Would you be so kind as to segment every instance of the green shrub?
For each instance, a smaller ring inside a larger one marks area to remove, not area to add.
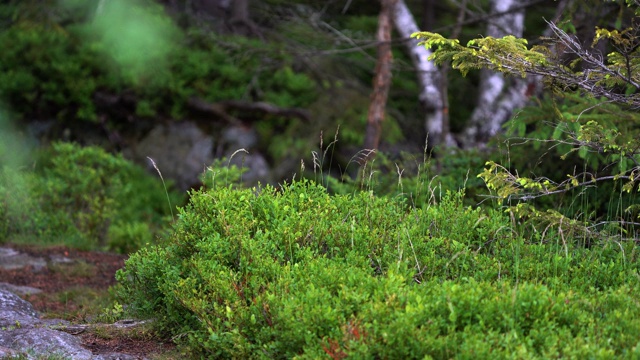
[[[141,222],[120,222],[115,224],[110,224],[108,231],[108,248],[121,253],[131,253],[151,243],[153,239],[153,234],[148,224]]]
[[[214,160],[213,164],[204,171],[199,177],[204,187],[208,189],[213,189],[221,187],[242,187],[242,175],[248,170],[245,168],[239,168],[235,164],[231,164],[230,159],[225,157],[223,158]]]
[[[39,204],[31,195],[31,190],[37,186],[37,182],[36,178],[33,174],[22,171],[10,166],[4,166],[0,171],[0,218],[2,221],[0,231],[0,241],[5,242],[9,236],[20,234],[32,233],[34,235],[43,235],[42,232],[46,229],[42,222],[42,212],[39,211]]]
[[[323,187],[304,181],[276,188],[238,190],[227,186],[192,193],[190,203],[180,211],[179,220],[163,245],[143,249],[132,255],[118,275],[120,296],[134,315],[155,317],[161,329],[188,347],[193,356],[224,358],[316,358],[320,357],[425,358],[485,358],[614,357],[633,358],[637,350],[640,322],[634,320],[640,313],[633,299],[638,296],[637,253],[633,244],[606,247],[595,251],[538,241],[536,236],[521,237],[505,214],[464,207],[461,193],[448,195],[438,204],[416,209],[369,192],[330,196]]]
[[[125,252],[135,250],[153,239],[153,234],[161,231],[168,223],[167,217],[170,211],[165,192],[160,181],[120,156],[110,154],[97,147],[82,147],[69,143],[54,143],[51,148],[40,156],[39,167],[35,172],[6,167],[0,171],[0,228],[6,237],[15,241],[46,242],[62,243],[85,249],[101,248]],[[180,203],[180,197],[172,193],[174,205]]]

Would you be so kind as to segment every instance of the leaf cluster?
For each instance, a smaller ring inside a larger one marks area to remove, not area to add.
[[[570,218],[580,217],[587,227],[613,218],[625,224],[625,233],[629,236],[634,232],[627,232],[636,220],[637,184],[638,145],[636,139],[639,119],[636,113],[616,104],[595,99],[582,97],[577,94],[565,94],[564,98],[546,97],[538,100],[537,104],[524,108],[513,120],[504,125],[508,132],[503,140],[509,144],[509,166],[503,166],[491,161],[480,175],[498,198],[507,200],[511,205],[515,201],[526,201],[542,210],[555,210]]]
[[[453,67],[465,74],[472,69],[485,68],[512,75],[524,76],[528,74],[545,76],[557,91],[563,92],[567,89],[579,90],[591,97],[604,97],[614,102],[635,107],[640,106],[640,77],[638,70],[640,66],[640,39],[635,26],[621,31],[616,30],[596,29],[596,35],[591,49],[584,48],[578,39],[570,35],[553,23],[548,24],[554,35],[546,44],[527,47],[527,39],[520,39],[510,35],[498,39],[490,37],[472,39],[464,47],[455,39],[446,39],[440,34],[428,32],[419,32],[411,35],[422,41],[418,44],[434,51],[430,58],[440,64],[450,60]],[[605,59],[592,47],[605,39],[609,40],[608,44],[612,49]],[[575,55],[575,59],[567,66],[559,55],[566,52]]]
[[[452,67],[461,71],[464,76],[469,70],[487,68],[498,71],[525,76],[529,69],[547,64],[547,56],[544,48],[540,47],[527,48],[527,41],[510,35],[502,38],[485,37],[471,40],[463,47],[457,39],[446,39],[440,34],[428,32],[418,32],[411,36],[421,41],[417,44],[428,49],[436,48],[429,59],[439,64],[451,62]]]

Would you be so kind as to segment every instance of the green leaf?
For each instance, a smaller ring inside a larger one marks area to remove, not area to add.
[[[559,122],[561,123],[558,123],[554,130],[551,138],[554,140],[560,140],[566,128],[566,124],[563,122]]]
[[[585,146],[580,146],[578,154],[579,154],[580,158],[584,159],[588,156],[589,152],[589,149]]]
[[[626,172],[628,168],[628,162],[626,158],[621,158],[621,159],[618,164],[619,169],[621,173],[626,173]]]

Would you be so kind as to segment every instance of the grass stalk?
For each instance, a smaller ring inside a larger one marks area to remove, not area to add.
[[[155,170],[156,170],[160,177],[164,188],[168,203],[173,222],[175,222],[175,219],[173,209],[166,184],[164,180],[161,172],[157,166],[155,161],[150,157],[147,156]]]

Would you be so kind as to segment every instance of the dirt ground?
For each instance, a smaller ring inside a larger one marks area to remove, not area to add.
[[[43,293],[21,296],[32,304],[43,318],[61,318],[77,324],[91,323],[101,313],[103,308],[109,305],[109,288],[116,284],[115,277],[116,271],[123,267],[127,256],[123,255],[100,252],[81,251],[62,247],[41,248],[30,246],[4,245],[32,256],[44,258],[49,264],[40,270],[31,266],[14,270],[5,270],[0,268],[0,281],[21,286],[28,286],[40,289]],[[77,334],[82,338],[84,346],[97,354],[103,354],[111,352],[119,352],[133,355],[139,358],[148,358],[169,359],[173,356],[166,357],[161,354],[175,352],[175,346],[169,342],[159,341],[156,337],[148,334],[121,332],[92,331]],[[62,262],[52,262],[51,259],[66,259]]]

